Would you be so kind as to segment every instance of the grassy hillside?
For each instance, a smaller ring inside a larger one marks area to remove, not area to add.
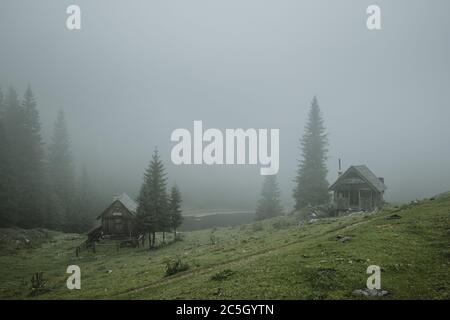
[[[183,240],[154,250],[125,248],[118,250],[114,247],[99,247],[96,253],[83,251],[78,259],[74,254],[74,248],[83,241],[83,236],[41,231],[27,242],[23,238],[27,236],[25,231],[0,230],[0,297],[4,299],[18,298],[49,299],[111,298],[116,299],[192,299],[196,298],[219,299],[361,299],[352,295],[352,290],[365,288],[367,266],[374,264],[382,268],[382,289],[390,291],[388,296],[375,299],[450,299],[450,194],[435,199],[389,209],[377,214],[358,214],[301,224],[295,216],[277,218],[263,222],[227,228],[212,229],[183,233]],[[72,264],[80,265],[82,273],[82,290],[67,290],[65,283],[67,278],[66,267]],[[34,297],[29,296],[31,274],[42,270],[49,291]],[[169,276],[165,275],[166,261],[177,258],[190,266],[188,270]],[[351,237],[350,241],[339,241],[338,235]]]

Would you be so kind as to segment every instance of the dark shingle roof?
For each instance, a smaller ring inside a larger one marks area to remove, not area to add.
[[[115,201],[119,201],[132,213],[136,213],[138,206],[138,204],[131,198],[125,193],[123,193],[119,196],[117,196],[113,198],[113,202]]]
[[[386,190],[386,187],[384,183],[380,181],[380,180],[367,166],[363,165],[358,165],[360,166],[354,166],[355,169],[369,182],[380,192]]]
[[[351,179],[347,179],[345,178],[348,172],[355,171],[359,174],[358,175],[378,191],[381,192],[385,191],[387,189],[385,185],[367,166],[363,165],[359,165],[357,166],[350,166],[336,181],[333,185],[331,185],[329,189],[332,190],[336,187],[335,186],[342,183],[347,184],[346,180],[353,180]]]
[[[114,202],[118,201],[133,215],[137,213],[138,203],[131,198],[125,193],[123,193],[119,196],[117,196],[113,197],[112,202],[97,218],[98,219],[103,216],[103,215],[114,203]]]

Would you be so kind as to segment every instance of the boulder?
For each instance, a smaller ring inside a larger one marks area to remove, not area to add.
[[[365,288],[366,289],[362,289],[354,290],[352,293],[353,295],[358,296],[375,297],[379,297],[388,295],[389,293],[388,291],[384,290],[371,289]]]
[[[337,240],[342,242],[344,243],[349,241],[353,239],[352,238],[351,236],[339,235],[337,235],[336,238]]]

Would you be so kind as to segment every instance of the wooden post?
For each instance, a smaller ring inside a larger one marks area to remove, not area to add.
[[[371,191],[371,211],[375,210],[374,209],[374,203],[373,196],[373,192],[371,189],[370,193]]]
[[[93,241],[93,246],[92,244],[93,252],[94,253],[96,253],[96,243],[97,242]]]
[[[360,191],[362,190],[358,189],[358,206],[360,211],[361,209],[361,198]]]

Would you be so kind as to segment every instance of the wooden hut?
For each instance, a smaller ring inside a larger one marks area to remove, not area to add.
[[[384,183],[384,178],[378,178],[366,165],[350,166],[343,174],[339,174],[338,179],[330,186],[329,190],[334,192],[333,193],[334,202],[338,211],[355,210],[372,211],[383,206],[384,202],[383,196],[386,189],[387,189]]]
[[[101,227],[103,236],[114,238],[122,238],[133,237],[137,235],[137,228],[136,215],[138,204],[126,194],[124,193],[119,196],[114,197],[112,203],[96,218],[101,220]]]

